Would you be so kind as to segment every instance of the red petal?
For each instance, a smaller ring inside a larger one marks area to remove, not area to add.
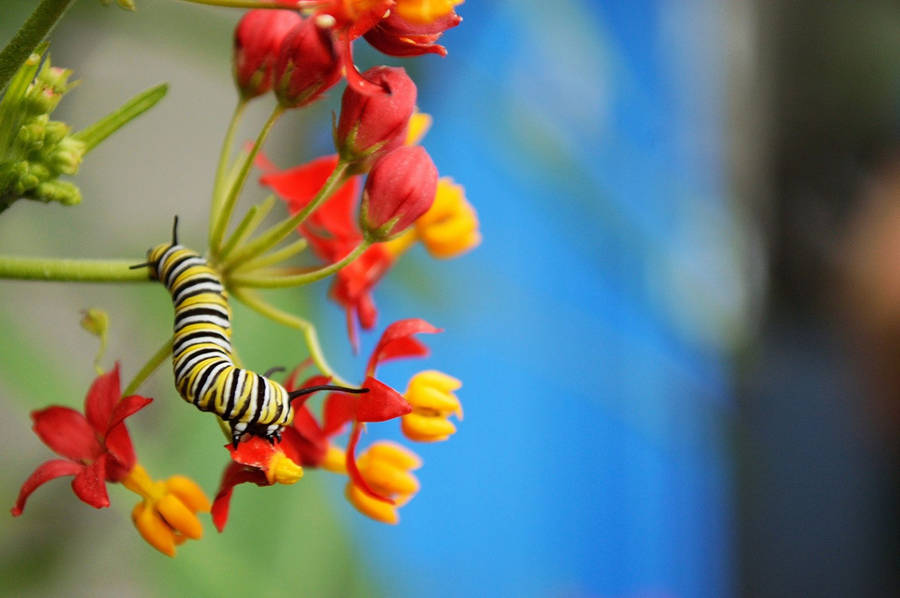
[[[108,428],[108,423],[115,407],[121,398],[120,389],[119,366],[117,362],[113,370],[96,378],[88,391],[85,401],[85,415],[96,433],[100,436],[105,436]]]
[[[359,395],[356,417],[359,422],[375,422],[386,421],[410,413],[412,408],[402,395],[392,388],[373,378],[369,377],[364,381],[363,386],[369,389],[367,393]]]
[[[274,455],[278,452],[280,452],[277,446],[258,436],[251,436],[246,440],[240,442],[236,450],[231,444],[226,446],[234,462],[251,467],[257,468],[265,471]]]
[[[288,457],[295,462],[303,466],[310,466],[315,467],[321,464],[327,452],[328,443],[323,436],[312,438],[305,436],[292,427],[284,428],[283,437],[281,445]]]
[[[105,446],[111,458],[107,465],[107,480],[114,482],[120,481],[122,477],[127,474],[136,463],[136,455],[127,429],[124,423],[123,422],[111,429],[105,440]]]
[[[413,334],[422,333],[437,333],[443,331],[421,319],[414,318],[397,321],[388,326],[383,333],[371,356],[367,366],[367,376],[374,376],[375,369],[378,364],[387,360],[403,357],[423,356],[427,354],[427,349],[421,343],[410,338]]]
[[[348,393],[330,393],[325,401],[323,413],[323,432],[326,437],[330,437],[341,432],[344,425],[354,419],[356,414],[357,397]]]
[[[377,317],[377,310],[373,299],[371,293],[364,293],[360,298],[357,304],[357,311],[359,322],[363,329],[367,330],[371,330],[375,325]]]
[[[254,160],[254,165],[265,173],[267,174],[275,172],[279,169],[265,154],[261,149],[257,154]]]
[[[124,420],[143,408],[153,401],[153,399],[136,395],[132,395],[121,399],[114,407],[109,419],[107,430],[111,430]]]
[[[72,488],[76,495],[85,503],[96,508],[104,508],[109,506],[109,499],[107,494],[105,478],[106,455],[101,455],[94,463],[87,467],[83,468],[76,476],[72,483]]]
[[[270,172],[260,178],[260,183],[271,188],[288,203],[293,211],[299,211],[314,197],[336,166],[338,159],[336,154],[315,159],[310,162],[286,170]]]
[[[219,489],[213,502],[211,512],[214,524],[219,532],[223,531],[228,519],[230,504],[234,486],[241,483],[252,482],[259,486],[269,485],[264,472],[256,469],[249,469],[233,462],[225,468]]]
[[[346,464],[349,477],[353,483],[367,494],[376,499],[391,504],[395,504],[393,500],[377,493],[370,487],[362,476],[358,468],[355,457],[355,452],[362,430],[362,424],[355,423],[346,451]]]
[[[351,25],[348,31],[348,39],[352,40],[360,36],[373,27],[382,20],[385,13],[395,4],[395,0],[380,0],[380,2],[374,4],[362,14],[358,16]]]
[[[347,331],[352,350],[354,355],[358,355],[360,343],[359,342],[359,336],[356,324],[356,317],[355,319],[356,310],[355,306],[345,307],[345,312]]]
[[[76,475],[85,467],[70,460],[54,459],[41,464],[26,480],[21,487],[17,500],[14,506],[11,510],[12,515],[17,517],[21,515],[23,511],[27,500],[32,492],[45,483],[53,479],[63,476]]]
[[[33,412],[31,416],[34,422],[33,430],[48,447],[58,454],[76,461],[86,461],[96,459],[103,451],[102,447],[98,441],[93,428],[84,415],[68,407],[52,406],[42,410]]]
[[[373,83],[366,79],[357,69],[353,61],[352,52],[352,47],[348,36],[341,36],[340,43],[341,60],[344,73],[348,86],[350,86],[360,93],[365,95],[369,95],[385,91],[381,86]]]
[[[313,364],[312,358],[307,358],[292,370],[286,379],[283,385],[289,392],[297,389],[296,384],[296,380],[300,373],[308,367]]]

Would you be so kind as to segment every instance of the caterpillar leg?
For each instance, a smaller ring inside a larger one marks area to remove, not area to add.
[[[243,422],[239,422],[231,425],[232,445],[234,449],[237,449],[239,443],[243,435],[246,433],[247,423]]]
[[[280,442],[282,438],[283,425],[279,424],[274,424],[264,425],[258,424],[250,426],[245,422],[231,423],[232,446],[236,449],[243,436],[248,434],[261,437],[265,439],[271,444],[275,444],[276,441]]]

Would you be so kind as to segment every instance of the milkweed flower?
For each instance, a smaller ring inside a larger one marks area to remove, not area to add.
[[[274,91],[280,103],[285,107],[296,108],[311,103],[340,80],[341,70],[340,53],[328,28],[321,26],[319,18],[304,19],[292,28],[281,43],[274,69]]]
[[[477,215],[473,207],[467,202],[463,187],[448,177],[442,177],[438,182],[433,204],[414,224],[415,240],[419,240],[434,258],[445,259],[456,257],[476,247],[481,240]]]
[[[343,93],[340,114],[335,134],[335,142],[338,153],[344,161],[357,163],[355,171],[364,172],[377,157],[385,154],[403,143],[410,117],[414,113],[417,94],[416,86],[403,69],[397,67],[377,66],[364,72],[363,76],[381,88],[373,93],[364,94],[349,85]]]
[[[360,226],[368,240],[385,241],[395,237],[411,225],[430,208],[435,198],[438,178],[437,169],[427,152],[420,146],[404,146],[391,151],[377,160],[367,178],[359,215]]]
[[[288,10],[275,10],[256,9],[247,12],[240,20],[234,32],[233,67],[234,80],[243,97],[249,99],[266,93],[272,86],[272,74],[282,42],[287,35],[302,19],[296,12]]]
[[[203,531],[201,523],[197,517],[197,512],[210,512],[210,502],[197,484],[185,476],[174,476],[165,481],[153,481],[141,465],[135,465],[122,482],[125,487],[141,496],[143,500],[136,504],[132,512],[132,519],[135,526],[144,539],[152,546],[168,556],[175,556],[175,548],[188,539],[201,539]]]
[[[150,403],[152,399],[134,395],[121,398],[119,368],[117,363],[113,370],[95,379],[86,396],[84,414],[67,407],[53,406],[32,413],[35,432],[47,446],[65,458],[47,461],[37,468],[22,486],[16,503],[11,511],[14,517],[21,515],[30,494],[38,487],[56,477],[75,475],[71,486],[80,500],[96,508],[109,507],[106,483],[118,482],[144,499],[135,508],[132,515],[136,528],[153,547],[170,556],[174,555],[176,545],[189,538],[202,537],[202,527],[195,512],[209,510],[209,502],[195,483],[182,476],[175,476],[164,482],[153,482],[138,461],[124,420]]]
[[[363,36],[375,48],[385,54],[398,57],[415,56],[431,53],[446,56],[446,48],[436,43],[445,31],[458,25],[463,20],[454,12],[454,7],[462,2],[419,3],[400,0],[388,16],[380,21]],[[433,6],[423,6],[429,3]]]
[[[441,372],[429,370],[418,373],[411,379],[404,396],[413,408],[411,413],[403,416],[401,425],[404,435],[410,440],[422,442],[431,442],[447,440],[457,429],[447,418],[454,413],[458,419],[462,420],[462,408],[459,400],[453,392],[463,386],[459,380]]]
[[[95,379],[86,395],[84,414],[68,407],[53,406],[32,413],[33,429],[40,439],[53,451],[65,459],[52,459],[39,466],[23,484],[12,512],[13,516],[21,515],[32,492],[45,483],[58,477],[73,476],[72,488],[78,498],[90,506],[101,509],[110,505],[105,483],[122,481],[136,464],[136,456],[124,420],[150,403],[152,399],[134,395],[122,398],[120,392],[119,368],[117,364],[113,370]]]
[[[360,473],[368,485],[382,496],[390,498],[391,503],[371,497],[352,481],[348,481],[345,490],[346,499],[359,511],[370,518],[389,524],[395,524],[399,522],[398,508],[408,502],[419,489],[419,481],[410,471],[421,467],[421,459],[407,448],[393,442],[381,441],[372,444],[358,457],[357,461]]]

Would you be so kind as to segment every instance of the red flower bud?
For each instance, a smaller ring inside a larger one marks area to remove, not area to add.
[[[282,43],[274,71],[274,86],[279,102],[286,107],[298,107],[308,104],[317,99],[328,89],[337,83],[341,77],[341,68],[340,57],[328,21],[323,19],[312,18],[303,20],[291,30]],[[325,26],[316,24],[321,21]]]
[[[367,239],[377,242],[386,241],[403,231],[430,208],[434,200],[437,184],[438,172],[428,153],[420,146],[402,146],[381,157],[376,161],[367,178],[360,211],[360,225]]]
[[[236,27],[234,34],[233,73],[236,85],[246,100],[266,93],[272,87],[272,71],[276,61],[280,45],[285,37],[302,19],[296,12],[285,10],[270,10],[258,9],[247,12]]]
[[[441,36],[444,31],[458,25],[462,20],[454,11],[427,24],[413,23],[402,18],[397,11],[392,11],[388,17],[382,20],[364,35],[365,39],[374,47],[385,54],[393,56],[413,56],[434,53],[444,56],[448,53],[444,47],[435,43]]]
[[[362,94],[350,85],[345,90],[342,100],[341,111],[336,134],[336,144],[339,153],[344,160],[356,162],[366,158],[369,165],[380,156],[400,146],[404,140],[409,119],[414,112],[417,92],[415,84],[401,67],[378,66],[367,70],[362,76],[382,89],[372,94]]]

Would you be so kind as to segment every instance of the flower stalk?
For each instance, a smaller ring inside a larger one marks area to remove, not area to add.
[[[85,259],[70,259],[6,256],[0,255],[0,279],[7,279],[82,282],[150,282],[145,270],[130,270],[129,267],[139,262],[139,259],[109,259],[105,260]]]

